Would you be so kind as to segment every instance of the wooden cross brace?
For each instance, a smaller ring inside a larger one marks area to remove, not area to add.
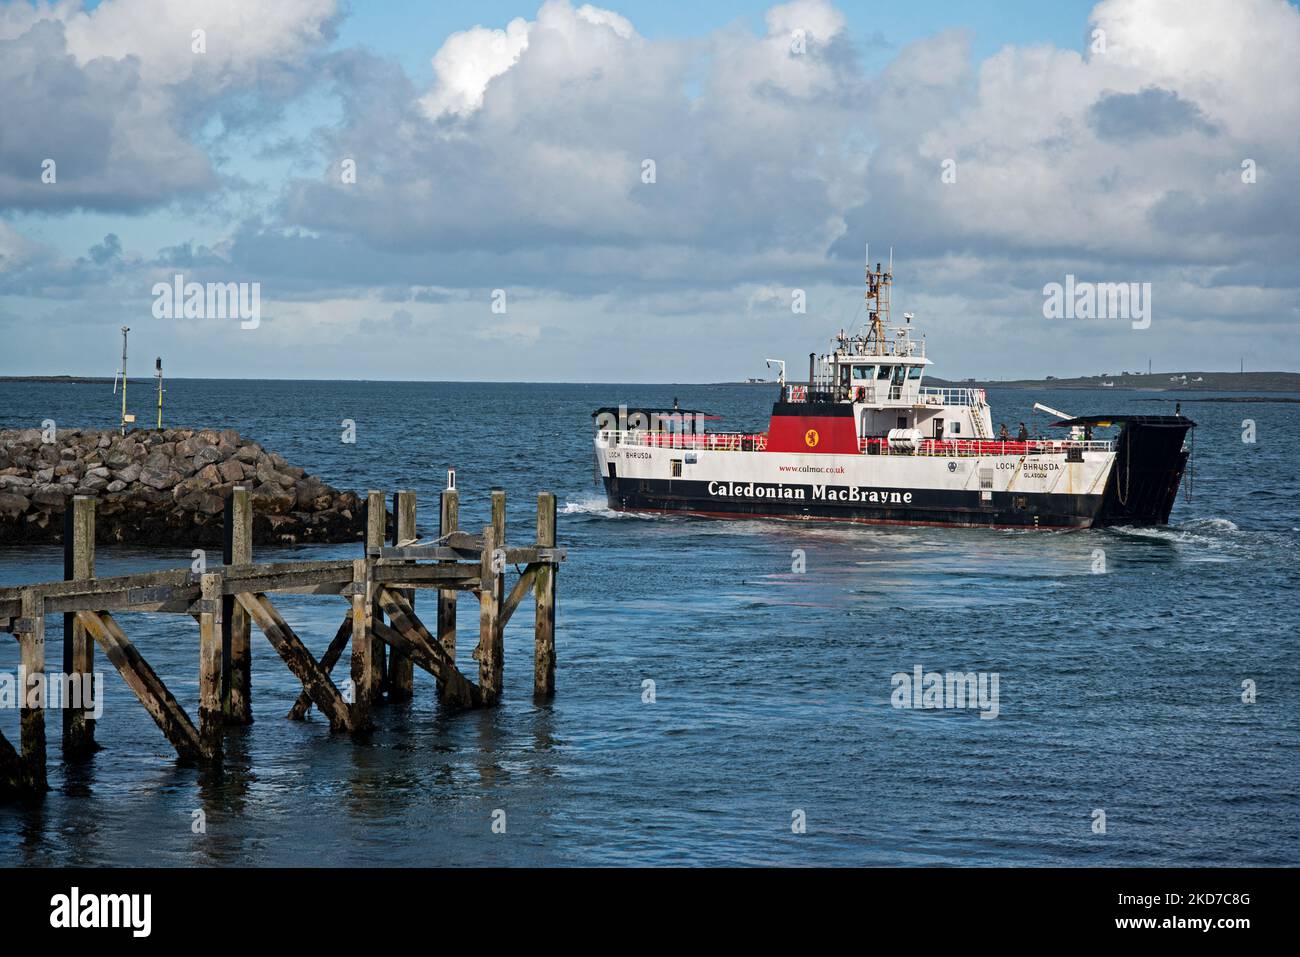
[[[302,642],[263,593],[238,593],[235,598],[262,631],[289,668],[302,683],[311,700],[330,723],[331,729],[352,731],[356,729],[351,709],[320,663],[315,660]]]
[[[190,718],[108,612],[80,611],[76,613],[78,623],[84,626],[175,748],[182,759],[197,760],[216,757],[211,745],[205,745]]]

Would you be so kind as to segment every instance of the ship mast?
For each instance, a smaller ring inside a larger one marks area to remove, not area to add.
[[[890,317],[890,291],[892,284],[892,246],[890,252],[888,270],[882,270],[882,263],[877,263],[874,271],[871,267],[868,244],[866,250],[865,281],[866,285],[865,298],[868,321],[867,342],[867,353],[873,355],[886,355],[885,329]]]

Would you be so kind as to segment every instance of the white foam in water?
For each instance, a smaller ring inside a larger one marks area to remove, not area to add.
[[[648,519],[654,518],[654,514],[615,511],[609,508],[605,498],[593,496],[576,502],[566,501],[560,510],[560,514],[569,515],[592,515],[596,517],[621,519],[625,518]]]
[[[1194,520],[1177,527],[1190,531],[1236,533],[1240,531],[1239,527],[1233,522],[1225,518],[1214,517]]]
[[[1231,561],[1225,554],[1214,555],[1210,553],[1227,551],[1236,552],[1249,544],[1238,526],[1228,519],[1217,516],[1193,520],[1179,525],[1160,527],[1143,527],[1121,526],[1113,530],[1133,537],[1162,540],[1199,549],[1200,553],[1188,553],[1185,557],[1195,561]]]

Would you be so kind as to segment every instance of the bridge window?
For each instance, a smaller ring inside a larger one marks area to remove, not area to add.
[[[855,382],[870,382],[874,377],[875,366],[867,365],[856,365],[852,367],[852,377]]]
[[[917,365],[908,368],[908,379],[918,380],[922,377],[923,371],[923,366]]]
[[[877,379],[882,380],[886,380],[890,379],[893,370],[893,366],[884,365],[878,366]]]

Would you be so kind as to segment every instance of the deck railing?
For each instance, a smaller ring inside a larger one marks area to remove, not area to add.
[[[716,451],[766,451],[767,433],[721,433],[717,432],[699,433],[636,430],[626,431],[605,430],[597,433],[597,440],[603,447],[624,446]]]
[[[981,389],[965,388],[954,388],[922,387],[919,391],[919,399],[921,403],[929,405],[940,405],[976,407],[985,404],[985,391]]]
[[[987,404],[985,389],[920,387],[911,393],[911,386],[883,381],[865,383],[857,382],[849,386],[839,385],[823,385],[811,391],[802,385],[786,385],[782,400],[793,403],[814,402],[840,402],[848,400],[874,405],[902,402],[927,406],[956,406],[978,408]]]
[[[1088,452],[1111,452],[1114,444],[1108,440],[1075,441],[1071,440],[1030,440],[1026,441],[974,440],[948,440],[922,439],[918,449],[891,448],[889,441],[883,438],[860,438],[859,451],[867,454],[951,457],[1006,456],[1062,454],[1072,449]]]
[[[1075,441],[1071,440],[1033,440],[1023,441],[922,439],[917,450],[892,448],[886,438],[860,438],[858,444],[859,452],[864,454],[948,457],[1011,456],[1062,454],[1072,449],[1088,452],[1109,452],[1113,450],[1113,442],[1108,440]],[[597,433],[597,440],[603,448],[615,446],[715,451],[767,451],[767,433],[680,433],[636,430],[628,431],[605,430]]]

